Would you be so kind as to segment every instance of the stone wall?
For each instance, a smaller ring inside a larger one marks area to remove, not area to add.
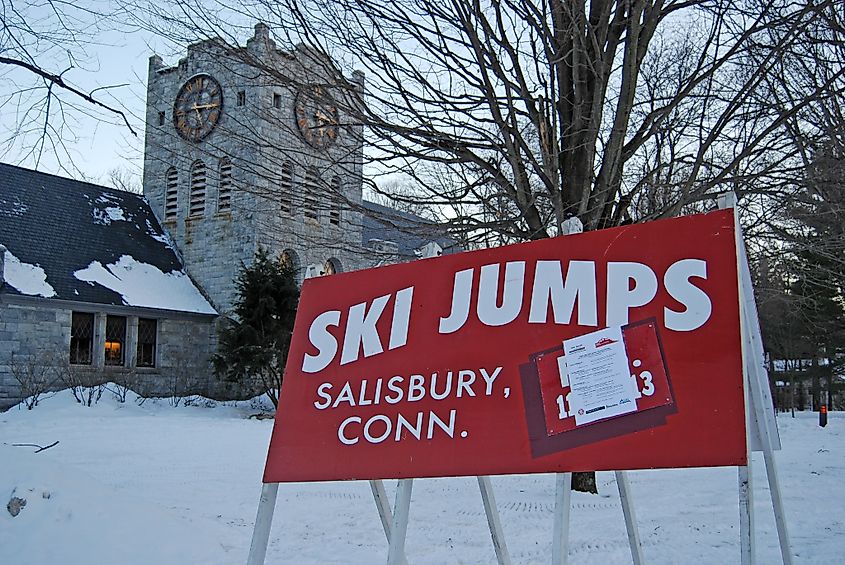
[[[55,308],[46,308],[31,306],[9,305],[0,302],[0,411],[21,401],[20,385],[13,371],[24,371],[31,367],[34,373],[45,372],[41,365],[52,363],[59,352],[63,352],[66,359],[70,340],[70,325],[71,311]],[[50,374],[45,374],[43,378],[53,380]]]
[[[95,312],[94,358],[91,365],[69,365],[69,356],[72,310],[51,305],[47,300],[38,305],[0,303],[0,411],[22,401],[21,385],[15,374],[28,369],[45,380],[45,387],[53,391],[68,387],[68,381],[90,383],[118,382],[145,396],[183,396],[198,394],[213,398],[242,398],[256,395],[256,390],[247,390],[215,379],[210,358],[216,346],[217,334],[216,319],[208,317],[184,318],[157,317],[157,343],[156,366],[152,368],[134,367],[138,312],[131,309],[108,312],[126,316],[127,326],[125,366],[104,366],[103,359],[105,312]],[[141,317],[151,318],[150,312],[141,312]]]

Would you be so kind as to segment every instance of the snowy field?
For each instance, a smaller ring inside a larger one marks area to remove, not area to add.
[[[60,563],[67,565],[110,564],[240,564],[246,562],[272,421],[247,418],[257,410],[250,403],[172,408],[166,400],[119,404],[108,393],[91,409],[77,404],[67,391],[45,400],[33,412],[18,407],[0,415],[0,563],[18,565]],[[630,476],[647,564],[727,564],[739,562],[737,479],[736,468],[631,472]],[[798,413],[796,419],[781,414],[778,419],[784,449],[777,456],[796,563],[844,563],[845,543],[845,414],[834,413],[825,429],[818,427],[816,413]],[[267,563],[314,564],[372,564],[386,561],[387,547],[367,482],[280,485]],[[475,479],[429,479],[415,481],[406,549],[410,564],[475,564],[496,562],[478,489]],[[548,475],[493,477],[493,484],[510,554],[515,564],[550,563],[552,535],[554,476]],[[570,564],[632,563],[613,473],[598,473],[599,496],[573,493]],[[754,459],[758,564],[781,562],[762,458]],[[26,505],[14,519],[4,507],[12,495],[26,500]],[[16,443],[47,445],[58,440],[60,444],[36,454],[33,448],[11,446]],[[396,481],[386,481],[391,497]]]

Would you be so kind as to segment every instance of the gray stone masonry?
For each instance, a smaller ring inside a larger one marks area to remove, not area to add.
[[[0,288],[1,290],[5,283],[5,253],[7,249],[4,245],[0,244]]]
[[[182,256],[187,272],[221,313],[230,312],[235,294],[234,280],[242,263],[250,265],[259,244],[275,254],[287,252],[301,269],[300,278],[308,265],[324,266],[329,260],[342,270],[353,270],[364,265],[361,246],[361,216],[351,206],[361,204],[363,146],[362,127],[349,124],[342,114],[337,141],[322,149],[308,145],[298,130],[294,108],[298,88],[326,81],[319,77],[328,70],[328,63],[302,47],[282,52],[270,38],[267,26],[259,23],[245,48],[233,48],[213,39],[188,46],[187,57],[168,68],[157,55],[150,58],[149,69],[143,192]],[[178,135],[173,118],[175,99],[180,88],[192,77],[203,72],[219,82],[223,91],[222,113],[214,130],[202,141],[187,141]],[[190,216],[191,166],[200,160],[205,164],[207,180],[203,213]],[[175,220],[165,219],[166,174],[172,166],[178,173],[178,210]],[[220,209],[220,166],[224,159],[231,159],[233,184],[230,209]],[[282,163],[289,163],[293,171],[293,186],[283,191]],[[316,170],[318,179],[316,186],[304,186],[308,169]],[[352,78],[363,90],[363,75],[357,72]],[[307,216],[306,209],[316,205],[317,218]],[[250,62],[259,62],[260,71]]]
[[[70,341],[70,311],[38,306],[28,306],[10,305],[0,302],[0,411],[21,401],[20,386],[14,374],[15,369],[19,372],[31,364],[35,366],[52,363],[58,352],[63,352],[66,359]],[[60,388],[55,386],[49,374],[51,389]]]
[[[76,377],[90,383],[119,382],[146,396],[184,396],[199,394],[213,398],[249,397],[259,393],[254,390],[243,390],[236,386],[213,379],[211,356],[216,346],[216,320],[210,317],[183,319],[158,318],[156,367],[150,368],[135,368],[138,312],[127,308],[126,359],[124,366],[104,366],[103,359],[105,312],[95,312],[94,359],[90,366],[69,365],[69,355],[72,311],[39,299],[31,305],[0,303],[0,411],[21,401],[21,386],[15,373],[30,368],[45,375],[45,390],[67,389],[67,383],[62,381],[63,369],[73,369]],[[150,313],[140,313],[141,317],[150,317]]]

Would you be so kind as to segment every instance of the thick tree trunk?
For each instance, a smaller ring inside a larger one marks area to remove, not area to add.
[[[833,410],[833,400],[832,402],[833,394],[833,370],[828,370],[826,377],[827,393],[826,404],[829,411]],[[828,369],[831,367],[828,364]]]
[[[597,494],[597,487],[595,475],[595,472],[575,472],[572,477],[572,490],[580,492],[586,492],[594,494]]]

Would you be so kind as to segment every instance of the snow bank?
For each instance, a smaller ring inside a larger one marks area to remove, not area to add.
[[[61,563],[67,564],[100,563],[130,564],[193,563],[208,562],[221,548],[213,539],[201,533],[188,521],[176,519],[163,508],[101,483],[89,475],[61,461],[59,447],[36,454],[27,448],[0,445],[0,484],[4,497],[13,496],[27,500],[17,517],[12,517],[4,508],[0,509],[0,560],[5,563],[32,564]],[[4,498],[3,508],[9,499]]]
[[[4,253],[5,265],[4,275],[5,282],[22,294],[49,298],[56,295],[55,291],[51,285],[46,281],[46,272],[39,266],[22,262],[8,250]]]
[[[34,410],[16,409],[0,414],[0,542],[0,563],[19,565],[86,565],[104,563],[124,565],[227,565],[246,562],[261,486],[261,476],[273,421],[245,419],[251,411],[245,402],[211,408],[170,406],[167,401],[119,404],[107,394],[95,407],[82,407],[65,391],[43,401]],[[628,472],[646,562],[652,565],[740,563],[736,467]],[[795,564],[842,563],[842,541],[845,537],[845,449],[845,413],[831,413],[828,426],[820,429],[816,413],[777,416],[784,450],[776,453]],[[280,485],[266,563],[365,565],[385,562],[388,548],[367,481]],[[409,563],[416,565],[496,564],[478,485],[473,477],[415,480],[406,548]],[[491,477],[512,563],[522,565],[547,565],[551,559],[555,476],[548,474]],[[599,496],[573,492],[569,560],[570,565],[631,565],[620,499],[613,472],[597,473]],[[753,460],[757,564],[780,563],[779,548],[761,454]],[[19,517],[11,518],[4,508],[11,495],[28,499]],[[60,439],[58,446],[34,455],[31,449],[2,445],[14,443],[50,444]],[[384,481],[392,502],[396,481]]]
[[[129,255],[124,255],[115,263],[104,266],[98,261],[93,261],[88,267],[74,272],[74,276],[79,280],[93,284],[99,284],[121,295],[125,305],[210,314],[217,313],[200,293],[185,273],[180,271],[164,273],[153,265],[139,262]]]

